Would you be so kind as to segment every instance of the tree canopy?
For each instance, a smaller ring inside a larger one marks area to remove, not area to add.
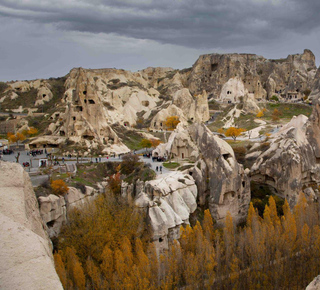
[[[232,137],[235,141],[237,137],[241,135],[241,133],[247,131],[243,128],[241,128],[231,127],[226,130],[225,135],[228,137]]]
[[[171,116],[167,118],[165,122],[165,125],[168,130],[174,130],[180,122],[179,117],[177,116]]]

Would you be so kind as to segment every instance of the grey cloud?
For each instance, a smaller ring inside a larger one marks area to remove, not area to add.
[[[192,0],[138,1],[85,1],[71,2],[58,0],[54,1],[41,1],[41,5],[35,0],[26,2],[15,0],[3,0],[0,9],[0,15],[10,17],[30,20],[41,23],[51,23],[64,30],[98,33],[111,33],[139,39],[148,39],[160,42],[195,48],[208,48],[213,47],[230,48],[230,46],[239,46],[260,44],[267,39],[274,40],[280,39],[287,33],[291,31],[300,34],[304,34],[320,27],[320,20],[318,14],[320,10],[320,1],[316,0],[232,0],[228,1],[220,0],[213,1],[207,0],[196,1]]]

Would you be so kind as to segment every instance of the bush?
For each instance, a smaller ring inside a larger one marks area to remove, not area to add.
[[[236,159],[239,163],[244,164],[245,160],[246,148],[242,146],[238,147],[234,147],[233,149],[235,154]]]
[[[123,162],[122,160],[121,164],[121,173],[127,175],[131,174],[139,165],[142,162],[139,162],[139,157],[136,155],[132,154],[128,154],[122,157]]]
[[[276,101],[274,102],[279,102],[279,98],[275,95],[274,94],[271,98],[271,100]]]
[[[54,194],[59,195],[59,196],[64,195],[68,192],[69,188],[68,187],[64,181],[60,179],[59,179],[51,182],[51,187],[54,193]]]
[[[113,175],[112,175],[109,180],[109,187],[111,191],[114,195],[120,195],[121,193],[121,182],[120,175],[121,174],[117,173]]]

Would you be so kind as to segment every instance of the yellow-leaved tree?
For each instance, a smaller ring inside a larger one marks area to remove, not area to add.
[[[51,183],[51,187],[53,191],[56,195],[63,195],[67,193],[69,189],[65,182],[63,180],[59,179],[57,180],[53,180]]]
[[[167,118],[165,122],[165,125],[168,130],[174,130],[180,122],[179,117],[177,116],[171,116]]]
[[[261,118],[263,115],[264,117],[264,114],[262,110],[258,112],[256,116],[256,117]]]
[[[243,128],[242,128],[231,127],[227,129],[225,135],[228,137],[232,137],[235,141],[237,137],[241,135],[241,133],[245,132],[246,130]]]

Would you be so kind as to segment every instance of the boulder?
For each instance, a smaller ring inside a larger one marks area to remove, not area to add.
[[[199,157],[192,170],[188,169],[192,174],[196,182],[199,193],[199,201],[201,205],[208,204],[212,217],[219,223],[223,223],[229,210],[235,222],[239,223],[245,220],[246,218],[250,200],[250,184],[248,176],[244,172],[243,166],[238,163],[235,157],[233,150],[229,144],[212,133],[206,126],[199,124],[195,124],[187,128],[191,139],[198,149],[199,153]]]

